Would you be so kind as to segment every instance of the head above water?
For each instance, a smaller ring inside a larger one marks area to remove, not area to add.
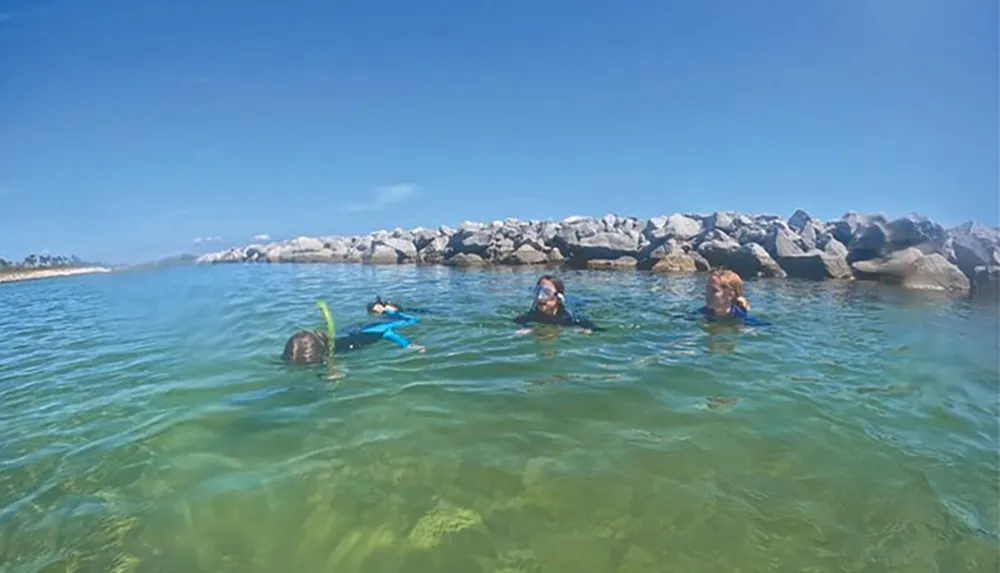
[[[397,305],[388,301],[383,301],[380,296],[377,296],[375,300],[367,304],[366,309],[369,314],[379,315],[386,311],[386,310],[402,312],[401,308]]]
[[[565,286],[561,279],[553,275],[544,275],[537,280],[534,290],[534,308],[540,313],[553,315],[557,314],[564,309],[564,302]]]
[[[745,295],[744,282],[738,274],[730,270],[717,269],[711,272],[707,281],[705,294],[707,307],[718,315],[728,314],[734,306],[746,312],[750,311],[750,304]]]
[[[325,332],[301,330],[292,335],[286,343],[282,356],[283,360],[296,364],[311,365],[320,363],[328,356],[329,346],[328,336]]]

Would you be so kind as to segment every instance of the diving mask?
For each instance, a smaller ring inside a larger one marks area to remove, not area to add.
[[[546,285],[535,286],[534,293],[535,299],[539,301],[545,301],[555,299],[561,299],[562,295],[556,291],[553,287]]]

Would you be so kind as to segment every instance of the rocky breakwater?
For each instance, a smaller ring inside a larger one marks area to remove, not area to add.
[[[728,267],[744,277],[792,277],[806,279],[871,279],[906,287],[997,296],[1000,279],[1000,230],[970,222],[948,230],[918,214],[895,219],[851,212],[834,221],[821,221],[798,209],[788,220],[775,215],[746,215],[734,212],[719,212],[708,215],[682,214],[644,219],[609,214],[603,217],[572,217],[559,221],[523,221],[512,219],[487,223],[465,222],[456,229],[448,228],[381,231],[362,236],[301,237],[281,242],[245,246],[201,256],[198,263],[264,262],[402,264],[441,264],[462,267],[497,265],[562,265],[575,268],[636,269],[668,273],[698,272]]]

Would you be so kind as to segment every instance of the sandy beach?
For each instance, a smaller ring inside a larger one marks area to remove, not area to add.
[[[56,268],[25,269],[8,271],[0,270],[0,283],[15,282],[29,280],[69,276],[83,274],[102,273],[111,272],[111,268],[95,266],[90,266],[86,267]]]

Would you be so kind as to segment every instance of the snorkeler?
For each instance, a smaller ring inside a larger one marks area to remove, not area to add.
[[[530,310],[514,318],[512,322],[524,326],[532,323],[549,324],[563,326],[580,326],[586,333],[604,330],[585,318],[575,316],[565,306],[565,288],[563,282],[557,277],[550,275],[546,275],[539,278],[534,289],[534,300]],[[530,327],[518,330],[518,335],[530,332]]]
[[[383,339],[396,343],[402,348],[423,353],[427,350],[421,345],[410,343],[406,338],[395,331],[396,328],[417,324],[420,318],[401,311],[396,305],[383,302],[380,297],[367,305],[368,313],[383,318],[381,320],[353,327],[340,334],[335,334],[333,350],[337,352],[356,349],[373,344]],[[292,335],[286,343],[282,356],[283,360],[297,364],[316,364],[323,361],[328,356],[330,349],[330,336],[327,332],[303,330]]]
[[[705,296],[706,304],[697,311],[710,320],[729,320],[742,322],[748,325],[757,326],[766,326],[771,324],[749,315],[750,304],[745,295],[744,282],[738,274],[730,270],[716,269],[711,272],[706,284]]]

